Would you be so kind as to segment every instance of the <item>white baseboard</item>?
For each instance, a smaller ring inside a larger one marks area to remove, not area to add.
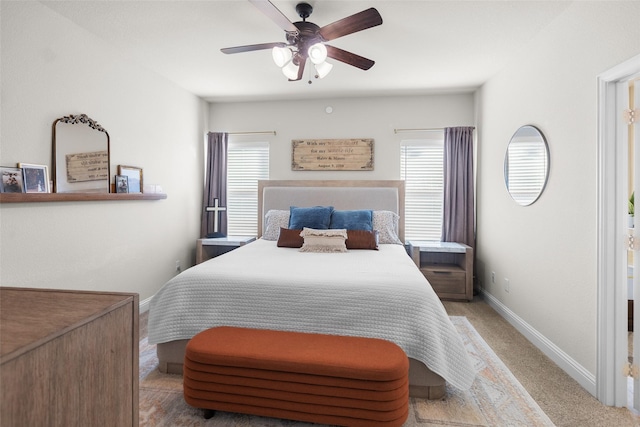
[[[482,294],[486,302],[548,357],[591,394],[595,397],[597,393],[595,375],[591,373],[538,331],[518,316],[495,297],[482,289]]]
[[[148,311],[150,307],[150,302],[153,297],[153,296],[139,302],[139,314],[142,314]]]

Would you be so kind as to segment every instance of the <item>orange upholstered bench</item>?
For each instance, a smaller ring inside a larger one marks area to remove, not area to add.
[[[193,407],[205,409],[205,417],[209,418],[216,410],[242,413],[308,422],[359,427],[400,427],[408,417],[408,358],[402,349],[393,343],[379,339],[229,327],[216,327],[197,334],[187,344],[184,363],[184,400]]]

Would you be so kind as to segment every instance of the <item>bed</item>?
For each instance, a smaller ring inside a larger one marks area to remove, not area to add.
[[[149,342],[156,345],[161,372],[181,373],[186,342],[201,330],[221,325],[381,338],[397,343],[407,353],[410,363],[410,395],[437,399],[443,396],[445,382],[465,391],[473,383],[476,372],[462,341],[435,292],[407,254],[404,245],[404,181],[259,181],[259,240],[190,268],[167,282],[151,300],[149,319]],[[291,247],[278,247],[272,233],[278,224],[272,213],[289,211],[290,206],[332,206],[337,210],[367,209],[397,221],[377,223],[382,232],[378,250],[349,250],[343,253],[307,253]],[[395,237],[396,243],[389,243]],[[394,230],[384,230],[388,226]]]

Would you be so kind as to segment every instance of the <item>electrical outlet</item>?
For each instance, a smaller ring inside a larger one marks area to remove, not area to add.
[[[505,292],[509,293],[510,289],[510,282],[508,278],[504,278],[504,288]]]
[[[176,260],[176,262],[175,267],[177,272],[181,272],[181,264],[180,260]]]
[[[495,272],[492,271],[491,274],[491,280],[492,284],[495,284]]]

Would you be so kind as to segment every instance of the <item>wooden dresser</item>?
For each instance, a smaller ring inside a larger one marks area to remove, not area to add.
[[[36,289],[0,287],[0,426],[138,426],[139,298],[137,294]]]

